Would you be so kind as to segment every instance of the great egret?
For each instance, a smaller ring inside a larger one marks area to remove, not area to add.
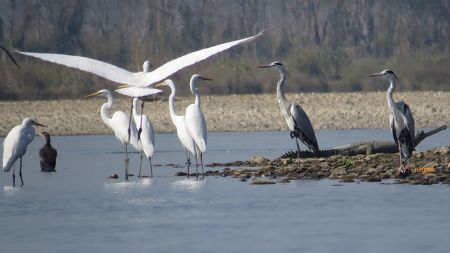
[[[39,154],[41,171],[48,172],[56,171],[55,170],[57,154],[57,150],[51,145],[51,140],[50,136],[48,132],[43,131],[38,134],[45,140],[45,143],[43,147],[39,150]]]
[[[150,163],[150,167],[151,177],[153,177],[152,167],[152,163],[151,159],[154,153],[155,136],[155,132],[154,128],[152,124],[146,115],[144,115],[143,110],[144,101],[134,97],[133,102],[133,119],[135,124],[138,129],[138,135],[141,146],[140,166],[139,171],[139,177],[141,177],[142,157],[142,151],[146,156],[148,158]],[[139,113],[137,107],[140,107],[141,111]],[[138,104],[140,101],[140,106]]]
[[[128,167],[129,163],[128,150],[128,144],[130,144],[137,150],[141,150],[140,145],[137,139],[137,130],[135,125],[132,121],[130,124],[130,118],[124,112],[120,111],[115,111],[110,119],[108,116],[108,111],[112,109],[114,101],[112,94],[109,90],[103,89],[89,95],[85,96],[85,98],[96,96],[102,96],[107,98],[107,103],[105,103],[101,106],[100,113],[102,119],[105,124],[113,130],[117,139],[124,145],[125,155],[125,179],[128,180]]]
[[[140,87],[149,86],[165,79],[171,75],[184,68],[190,66],[237,45],[249,42],[263,35],[263,31],[258,34],[250,37],[221,44],[207,48],[192,52],[168,62],[153,71],[145,72],[136,72],[134,73],[105,62],[85,57],[59,54],[14,51],[14,52],[47,61],[86,71],[117,83]]]
[[[190,171],[189,173],[190,163],[190,156],[189,152],[195,156],[196,153],[195,148],[194,141],[187,127],[186,117],[181,115],[176,114],[174,102],[176,93],[176,89],[175,85],[172,80],[168,79],[161,83],[156,85],[155,87],[164,86],[170,86],[171,92],[169,99],[169,108],[171,119],[177,131],[177,135],[179,139],[185,150],[186,155],[187,171],[187,176],[189,179]]]
[[[195,145],[195,151],[194,155],[200,159],[202,170],[202,176],[204,179],[203,162],[203,153],[206,152],[207,140],[207,126],[205,118],[201,110],[200,105],[200,94],[197,87],[197,80],[212,80],[209,78],[203,77],[198,74],[194,74],[191,78],[190,83],[190,88],[193,95],[195,95],[195,103],[189,105],[186,109],[186,119],[187,127],[194,141]],[[196,170],[198,166],[196,162]],[[198,178],[198,172],[197,175]]]
[[[271,63],[268,65],[262,65],[258,67],[263,68],[276,67],[280,74],[280,79],[277,84],[277,97],[280,108],[284,116],[288,126],[291,131],[290,134],[291,138],[296,138],[297,151],[298,157],[299,160],[300,148],[298,142],[298,138],[313,152],[317,152],[319,148],[315,133],[309,118],[306,113],[298,103],[292,103],[287,100],[284,93],[284,86],[286,78],[286,71],[282,63],[277,61]]]
[[[32,125],[46,127],[43,125],[35,121],[31,118],[27,117],[22,121],[21,125],[18,125],[11,129],[4,140],[3,145],[3,170],[8,173],[17,159],[20,159],[20,168],[19,173],[21,181],[21,186],[25,185],[23,184],[22,170],[22,156],[26,153],[27,147],[32,141],[35,136],[35,129]],[[15,167],[13,170],[13,187],[15,187]]]
[[[20,68],[19,64],[17,62],[8,50],[2,45],[0,45],[0,47],[8,56],[15,65],[19,68]]]
[[[378,73],[370,74],[369,77],[380,76],[389,81],[390,85],[387,92],[387,101],[390,112],[390,125],[394,140],[397,144],[399,148],[400,158],[400,172],[402,175],[406,175],[410,173],[410,169],[407,163],[407,161],[412,155],[415,145],[415,125],[412,113],[408,105],[402,101],[395,102],[393,98],[393,93],[396,87],[396,82],[398,79],[394,72],[389,68]]]

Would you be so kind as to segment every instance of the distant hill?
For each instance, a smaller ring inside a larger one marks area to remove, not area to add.
[[[16,0],[12,1],[0,1],[0,43],[7,46],[29,51],[62,53],[80,55],[99,59],[135,71],[139,70],[144,60],[149,59],[156,67],[171,59],[197,49],[251,35],[265,28],[265,35],[256,41],[177,74],[173,78],[180,88],[181,95],[188,92],[187,84],[190,75],[199,72],[214,79],[210,85],[201,88],[202,92],[218,94],[274,92],[278,74],[275,70],[257,69],[257,65],[278,60],[286,65],[288,72],[287,90],[292,91],[366,91],[386,89],[386,85],[379,80],[366,79],[367,74],[391,67],[400,78],[399,90],[450,90],[450,0],[412,0],[320,1],[292,0],[288,1],[252,0],[183,0],[123,1],[119,0],[103,1],[82,0],[62,1]],[[60,98],[75,98],[101,88],[112,88],[118,85],[97,77],[33,59],[17,56],[22,67],[19,71],[4,55],[0,55],[0,100]]]

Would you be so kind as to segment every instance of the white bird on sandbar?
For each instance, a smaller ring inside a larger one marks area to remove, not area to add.
[[[197,80],[212,80],[209,78],[203,77],[198,74],[194,74],[191,78],[190,83],[190,88],[192,93],[195,97],[195,103],[189,105],[186,109],[186,119],[187,127],[194,141],[195,146],[194,153],[195,157],[200,159],[201,166],[202,170],[202,178],[204,178],[203,155],[206,151],[207,143],[207,126],[206,121],[200,106],[201,101],[200,96],[197,85]],[[198,164],[196,163],[197,179],[198,177]]]
[[[20,167],[19,174],[21,181],[21,187],[25,184],[23,183],[22,170],[22,158],[25,154],[28,146],[33,140],[36,133],[33,125],[45,127],[45,125],[37,122],[31,118],[27,117],[22,121],[21,125],[18,125],[11,129],[5,138],[3,144],[3,168],[4,172],[9,172],[17,159],[20,159]],[[13,172],[13,187],[15,187],[15,166]]]
[[[183,115],[179,115],[176,113],[174,99],[175,101],[176,89],[175,85],[172,80],[168,79],[154,87],[166,86],[170,87],[171,93],[169,99],[169,109],[170,115],[172,122],[176,128],[177,134],[178,137],[185,150],[186,156],[187,171],[187,175],[188,179],[190,175],[189,169],[190,167],[190,153],[194,155],[196,154],[194,140],[189,132],[186,121],[186,117]]]

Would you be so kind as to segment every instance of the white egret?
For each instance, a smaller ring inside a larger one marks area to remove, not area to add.
[[[56,171],[55,170],[57,154],[57,150],[51,145],[51,141],[50,134],[44,131],[39,133],[40,136],[44,139],[45,143],[43,147],[39,150],[39,154],[41,171],[48,172]]]
[[[176,90],[175,85],[172,80],[168,79],[154,87],[165,86],[170,86],[171,92],[169,99],[169,109],[172,122],[176,128],[178,137],[185,150],[186,156],[187,172],[187,176],[189,179],[190,171],[189,173],[190,161],[190,154],[191,152],[194,156],[196,152],[195,149],[194,141],[187,127],[186,118],[185,116],[179,115],[176,113],[174,101],[175,100]]]
[[[113,130],[117,139],[121,142],[124,147],[125,153],[125,179],[128,180],[128,168],[129,164],[128,149],[128,144],[131,144],[136,150],[140,150],[140,144],[137,139],[137,130],[135,125],[132,121],[130,124],[130,118],[125,113],[121,111],[117,111],[113,113],[112,118],[108,117],[108,113],[112,108],[114,101],[112,94],[109,90],[103,89],[89,95],[85,96],[85,98],[96,96],[103,96],[107,98],[107,103],[105,103],[101,106],[100,113],[102,119],[105,124]]]
[[[190,83],[190,88],[193,95],[195,95],[195,103],[189,105],[186,109],[186,119],[187,127],[194,141],[195,145],[195,153],[194,155],[200,159],[202,170],[202,176],[204,179],[203,162],[203,153],[206,152],[207,140],[207,126],[205,118],[201,110],[200,103],[201,103],[200,96],[197,85],[197,80],[212,80],[209,78],[203,77],[198,74],[194,74],[191,78]],[[196,162],[196,168],[198,167]],[[198,172],[197,175],[198,178]]]
[[[21,181],[21,186],[25,185],[23,184],[22,170],[22,156],[26,153],[27,147],[32,141],[35,136],[35,129],[32,125],[46,127],[43,125],[35,121],[31,118],[28,117],[23,120],[21,125],[18,125],[11,129],[5,138],[3,144],[3,169],[5,172],[9,172],[17,159],[20,159],[20,167],[19,174]],[[15,187],[15,167],[13,170],[13,187]]]
[[[86,71],[117,83],[140,87],[149,86],[165,79],[171,75],[184,68],[190,66],[237,45],[249,42],[263,35],[263,31],[258,34],[250,37],[221,44],[207,48],[192,52],[168,62],[152,71],[135,72],[131,72],[108,63],[86,57],[58,54],[14,51],[14,52],[43,60]],[[138,97],[134,95],[130,95],[133,97]]]
[[[380,76],[389,81],[390,85],[387,92],[387,101],[390,112],[390,125],[394,140],[398,146],[400,155],[400,172],[402,175],[406,175],[410,173],[410,169],[406,161],[410,158],[415,147],[415,125],[413,115],[408,105],[402,101],[395,102],[393,98],[393,93],[396,87],[396,82],[398,79],[394,72],[390,68],[378,73],[370,74],[369,77]]]
[[[144,101],[134,97],[133,102],[133,119],[135,124],[138,129],[138,138],[140,142],[141,152],[139,173],[138,177],[141,177],[142,157],[143,152],[149,160],[150,164],[151,177],[153,177],[152,166],[152,161],[151,159],[154,153],[155,136],[155,132],[154,128],[152,124],[148,118],[143,111]],[[137,107],[140,107],[141,111],[139,113]],[[140,101],[140,106],[138,104]]]
[[[277,84],[277,99],[281,110],[284,116],[289,129],[291,130],[290,134],[291,138],[295,138],[297,147],[297,158],[299,159],[300,152],[300,148],[298,142],[299,138],[308,148],[314,152],[318,152],[319,148],[314,129],[313,128],[308,116],[301,106],[297,103],[292,103],[287,100],[284,93],[284,86],[286,78],[286,71],[282,63],[277,61],[271,63],[267,65],[262,65],[258,67],[262,68],[266,68],[273,67],[277,68],[280,74],[280,79]]]

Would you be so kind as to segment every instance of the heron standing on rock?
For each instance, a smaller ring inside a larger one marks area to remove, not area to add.
[[[412,113],[408,105],[402,101],[395,102],[393,98],[393,93],[396,87],[396,82],[398,79],[394,72],[388,68],[378,73],[370,74],[369,77],[381,76],[382,77],[390,82],[390,86],[387,92],[387,101],[390,112],[390,125],[394,140],[398,146],[400,155],[400,172],[402,175],[406,175],[410,173],[410,169],[406,161],[410,158],[415,147],[415,125]]]
[[[281,110],[284,116],[288,126],[291,131],[290,136],[291,138],[295,138],[297,147],[297,157],[299,160],[300,150],[298,139],[300,139],[312,152],[316,153],[319,149],[318,143],[316,137],[315,132],[309,119],[306,113],[298,103],[292,103],[287,100],[284,93],[284,86],[286,78],[286,70],[281,62],[276,61],[266,65],[260,65],[259,68],[268,68],[273,67],[277,68],[280,74],[280,79],[277,84],[277,99]]]

